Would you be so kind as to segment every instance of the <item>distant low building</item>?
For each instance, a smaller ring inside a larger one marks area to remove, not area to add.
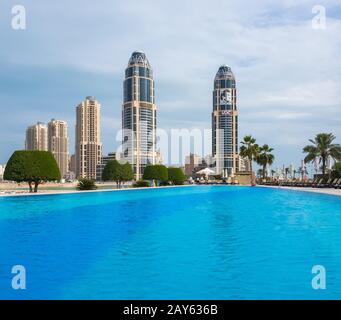
[[[155,162],[155,164],[163,164],[163,159],[162,155],[160,151],[156,151]]]
[[[68,181],[72,181],[76,180],[76,176],[75,172],[69,171],[68,171],[65,177],[65,180]]]
[[[107,163],[111,160],[116,160],[116,153],[110,153],[106,156],[102,156],[101,161],[101,163],[96,166],[96,180],[98,181],[102,181],[102,174],[105,167]]]
[[[5,171],[6,165],[0,165],[0,180],[3,180],[3,176]]]
[[[251,167],[249,159],[241,157],[240,155],[239,158],[239,172],[243,172],[250,171],[251,169]]]
[[[186,176],[195,176],[195,173],[210,166],[212,164],[207,162],[211,162],[212,158],[211,157],[207,157],[203,158],[198,155],[194,154],[191,154],[185,158],[185,163],[184,172]]]
[[[190,155],[186,156],[185,161],[185,175],[187,176],[191,176],[193,173],[195,168],[198,167],[202,160],[200,156],[195,154],[193,154],[191,153]]]

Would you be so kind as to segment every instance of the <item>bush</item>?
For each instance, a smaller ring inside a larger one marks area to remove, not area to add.
[[[181,168],[170,167],[169,169],[168,167],[168,179],[175,185],[181,185],[185,182],[186,178]]]
[[[149,185],[148,181],[140,180],[138,181],[136,181],[133,185],[134,188],[140,188],[149,187]]]
[[[162,181],[161,183],[160,181],[160,186],[171,186],[171,183],[168,181]]]
[[[150,165],[145,168],[143,176],[143,179],[148,180],[152,180],[163,181],[168,180],[168,171],[166,167],[162,165]]]
[[[29,184],[30,192],[33,192],[33,184],[34,186],[34,192],[38,192],[38,187],[42,182],[53,181],[59,181],[61,178],[60,170],[54,157],[51,152],[34,150],[35,151],[15,151],[9,160],[6,167],[4,174],[4,180],[19,182],[26,182]]]
[[[83,178],[85,179],[80,179],[78,185],[77,184],[77,189],[81,191],[90,190],[96,190],[97,188],[97,187],[94,180],[90,179]]]

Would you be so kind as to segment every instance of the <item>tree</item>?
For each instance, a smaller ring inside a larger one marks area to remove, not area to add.
[[[302,167],[299,167],[297,174],[298,173],[301,177],[302,182],[304,179],[304,175],[308,174],[307,170],[304,165],[304,167],[300,166]]]
[[[123,183],[124,182],[130,181],[134,179],[134,175],[132,167],[127,161],[125,164],[121,165],[122,167],[122,175],[121,179]]]
[[[115,181],[117,185],[117,188],[120,188],[120,186],[123,176],[123,166],[116,160],[112,160],[108,161],[103,170],[102,175],[102,180],[105,181]]]
[[[331,133],[318,133],[314,139],[308,140],[313,144],[308,145],[303,148],[303,152],[307,154],[304,160],[306,164],[307,163],[312,162],[316,160],[320,163],[322,163],[322,171],[323,177],[325,177],[326,171],[327,162],[328,158],[332,158],[335,161],[341,161],[341,146],[338,144],[334,144],[333,141],[337,138]]]
[[[251,175],[253,171],[252,167],[252,163],[258,156],[259,151],[259,147],[257,143],[256,145],[256,139],[251,136],[252,135],[246,135],[241,142],[242,146],[240,148],[240,156],[248,159],[250,163],[250,167],[251,173]]]
[[[185,182],[186,178],[181,168],[171,167],[169,168],[168,169],[168,180],[169,180],[175,185],[181,185]]]
[[[27,182],[29,186],[30,192],[37,192],[39,184],[43,182],[52,181],[57,181],[61,179],[60,171],[56,161],[54,157],[51,152],[45,151],[39,151],[36,150],[32,151],[15,151],[7,163],[6,168],[4,174],[4,180],[20,182]]]
[[[258,169],[257,172],[257,178],[261,178],[262,176],[263,170],[262,169]]]
[[[97,188],[97,187],[94,180],[90,179],[83,178],[85,179],[79,179],[79,182],[77,186],[77,189],[81,191],[90,190],[96,190]]]
[[[266,177],[266,167],[273,164],[275,158],[273,154],[271,153],[273,150],[273,148],[271,148],[266,144],[263,145],[263,146],[259,148],[258,153],[256,160],[257,163],[262,166],[262,176],[264,180]]]
[[[145,168],[143,176],[143,179],[147,180],[151,180],[153,181],[155,180],[159,182],[162,181],[168,180],[168,171],[166,167],[162,165],[150,165]]]
[[[287,167],[284,169],[285,175],[285,179],[287,180],[288,179],[288,175],[290,171],[290,169],[291,168]]]
[[[295,168],[293,171],[293,178],[295,181],[296,177],[297,172]]]
[[[334,164],[332,171],[332,176],[334,179],[337,178],[341,178],[341,162],[338,162]]]

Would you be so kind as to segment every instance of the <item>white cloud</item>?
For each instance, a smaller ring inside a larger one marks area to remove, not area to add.
[[[312,7],[317,3],[309,0],[299,1],[288,0],[277,2],[268,0],[256,1],[179,1],[165,2],[148,0],[144,1],[115,1],[103,0],[97,3],[78,1],[62,1],[51,3],[44,1],[26,0],[28,30],[21,34],[0,31],[0,35],[6,43],[1,54],[3,60],[12,63],[44,66],[59,65],[98,73],[122,75],[132,50],[143,49],[153,65],[156,83],[159,123],[179,127],[190,123],[210,128],[213,79],[219,64],[228,64],[232,67],[237,79],[240,116],[240,135],[250,132],[276,146],[277,150],[309,138],[320,130],[330,128],[341,140],[341,129],[335,122],[340,111],[341,65],[341,21],[332,14],[339,1],[329,0],[327,6],[327,30],[315,30],[311,29]],[[120,119],[106,119],[107,115],[103,118],[103,133],[112,134],[120,124]],[[291,154],[283,153],[283,157],[296,159],[300,156],[301,148]],[[286,122],[291,122],[290,126],[282,127],[279,134],[273,134]],[[114,116],[120,117],[119,105]],[[103,139],[111,144],[111,137]],[[121,87],[121,81],[114,84]]]

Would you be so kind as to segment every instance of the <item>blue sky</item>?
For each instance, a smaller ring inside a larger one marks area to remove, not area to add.
[[[75,0],[71,1],[21,0],[27,11],[27,30],[15,32],[11,27],[11,9],[18,1],[5,0],[0,2],[0,97],[1,101],[0,152],[0,163],[5,163],[14,150],[23,148],[26,127],[38,121],[47,122],[52,118],[68,120],[70,135],[70,153],[74,150],[75,107],[85,96],[94,95],[102,103],[102,138],[105,153],[116,149],[116,133],[121,127],[122,83],[124,69],[133,50],[144,50],[154,69],[158,110],[158,126],[167,130],[174,128],[211,128],[212,93],[213,79],[220,64],[230,65],[237,79],[240,137],[251,132],[260,143],[267,143],[275,148],[276,166],[293,162],[297,167],[302,156],[302,148],[317,132],[333,132],[341,143],[341,6],[339,1],[295,1],[291,0],[229,1],[150,1],[122,1],[110,0],[87,1]],[[317,4],[325,6],[327,21],[326,29],[318,30],[311,28],[312,7]]]

